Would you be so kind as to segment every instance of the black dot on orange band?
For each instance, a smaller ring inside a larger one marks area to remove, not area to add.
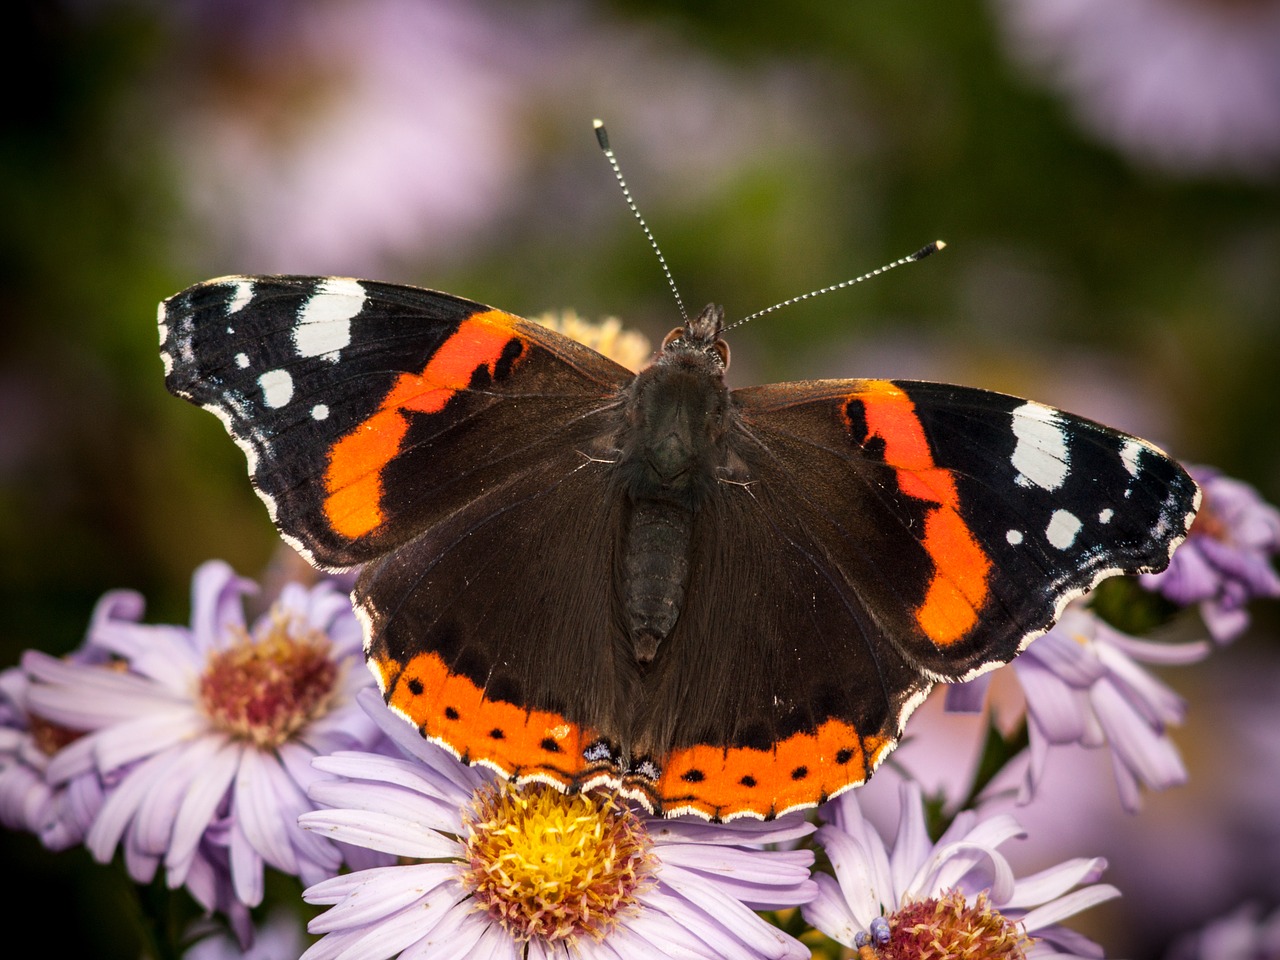
[[[459,713],[454,707],[450,706],[445,708],[444,713],[445,717],[450,720],[455,720],[459,719]]]
[[[551,753],[560,753],[561,749],[557,741],[549,737],[543,739],[540,744],[540,747],[545,751]]]
[[[806,778],[809,773],[807,766],[802,765],[793,769],[790,775],[792,779],[797,781]]]
[[[854,755],[854,751],[850,749],[846,748],[838,751],[835,757],[835,762],[839,765],[843,765],[849,762]]]
[[[696,783],[701,782],[705,779],[705,775],[703,771],[696,769],[690,769],[680,776],[682,780],[689,783]]]
[[[411,693],[415,696],[419,696],[424,692],[424,687],[421,681],[416,678],[411,678],[408,682],[408,687]]]
[[[739,783],[743,786],[750,788],[756,786],[757,782],[753,776],[749,775],[745,775],[740,779]]]
[[[505,732],[500,728],[494,728],[489,733],[489,738],[496,740],[501,740],[505,738]]]

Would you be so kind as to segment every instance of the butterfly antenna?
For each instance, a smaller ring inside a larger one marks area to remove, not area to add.
[[[770,307],[756,312],[739,320],[725,328],[726,331],[754,319],[799,302],[849,287],[887,272],[897,267],[920,260],[935,252],[944,249],[946,245],[944,241],[938,240],[923,247],[915,252],[860,276],[795,297],[785,300]]]
[[[688,325],[688,315],[672,274],[658,245],[632,197],[614,153],[609,144],[607,133],[602,121],[596,118],[593,122],[596,137],[600,147],[612,169],[629,208],[639,223],[657,257],[664,275],[677,303],[683,322]]]

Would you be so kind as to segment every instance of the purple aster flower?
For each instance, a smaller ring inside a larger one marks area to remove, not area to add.
[[[300,919],[291,911],[277,910],[262,924],[253,930],[252,945],[246,949],[242,940],[220,933],[204,937],[184,953],[184,960],[291,960],[300,956],[309,942]]]
[[[368,748],[380,742],[380,735],[355,702],[355,692],[373,683],[362,662],[361,631],[346,596],[324,582],[311,589],[287,585],[269,613],[247,628],[241,599],[253,583],[235,576],[225,563],[214,561],[199,567],[194,579],[191,627],[139,624],[142,598],[128,593],[110,594],[90,632],[89,643],[118,659],[110,665],[72,663],[29,650],[22,664],[33,681],[26,696],[33,711],[61,726],[85,732],[49,760],[47,782],[59,788],[92,771],[104,781],[105,796],[84,840],[94,856],[105,863],[119,845],[133,880],[148,883],[162,863],[170,887],[185,885],[206,908],[226,911],[235,901],[252,907],[262,900],[264,864],[312,883],[338,871],[345,851],[296,825],[297,814],[312,808],[305,791],[319,775],[310,764],[312,757],[339,749]],[[357,863],[369,861],[357,850]]]
[[[6,827],[34,832],[48,849],[58,851],[82,843],[103,802],[104,786],[96,770],[87,769],[56,784],[46,776],[52,758],[81,737],[84,731],[63,725],[33,709],[29,697],[31,679],[19,666],[0,673],[0,820]],[[85,644],[67,656],[67,661],[85,666],[105,666],[111,658],[109,652],[94,645],[93,639],[99,627],[114,619],[136,617],[140,611],[140,600],[135,593],[112,591],[103,596],[94,607]]]
[[[57,851],[76,845],[82,841],[102,801],[102,785],[95,773],[78,776],[59,786],[52,786],[44,776],[51,757],[78,737],[79,732],[63,728],[31,712],[26,701],[30,681],[20,668],[15,667],[0,673],[0,823],[9,829],[22,830],[35,834],[48,849]]]
[[[359,871],[324,881],[303,893],[308,902],[332,905],[309,928],[326,936],[303,956],[308,960],[353,956],[376,960],[397,955],[407,958],[621,958],[675,955],[687,958],[809,958],[809,950],[752,911],[796,906],[813,896],[810,850],[766,849],[769,844],[788,844],[812,832],[812,825],[797,817],[725,825],[650,818],[607,793],[563,794],[541,783],[519,789],[485,771],[465,766],[386,710],[376,693],[362,694],[369,710],[406,755],[403,759],[354,752],[317,758],[316,767],[341,778],[314,783],[311,796],[332,809],[304,814],[301,823],[318,833],[399,857],[401,865]]]
[[[817,840],[829,857],[834,875],[817,874],[818,895],[801,909],[808,923],[848,947],[872,946],[880,958],[935,956],[1025,956],[1033,959],[1057,956],[1102,956],[1098,946],[1059,922],[1120,893],[1112,886],[1095,882],[1107,865],[1102,858],[1077,858],[1019,879],[999,847],[1009,839],[1026,835],[1015,819],[1005,813],[981,820],[974,811],[961,811],[935,844],[928,839],[921,787],[905,780],[901,788],[901,813],[892,849],[863,817],[855,791],[847,792],[822,809],[828,822],[818,830]]]
[[[1167,726],[1180,723],[1185,715],[1185,702],[1140,664],[1183,665],[1203,660],[1211,648],[1207,642],[1172,644],[1139,640],[1113,629],[1081,604],[1071,604],[1051,631],[1035,640],[1011,665],[1025,695],[1030,757],[1020,802],[1029,801],[1041,783],[1051,746],[1109,747],[1122,806],[1131,812],[1140,808],[1140,785],[1161,790],[1185,782],[1187,775],[1176,746],[1167,735]],[[948,689],[947,706],[951,711],[969,711],[980,708],[987,676]]]
[[[1272,557],[1280,551],[1280,511],[1264,501],[1253,487],[1206,467],[1190,467],[1190,472],[1202,488],[1202,505],[1186,541],[1174,553],[1169,567],[1160,573],[1142,575],[1141,583],[1182,607],[1196,603],[1213,639],[1224,644],[1238,637],[1248,626],[1247,602],[1256,597],[1280,597],[1280,578],[1272,565]]]
[[[1065,92],[1085,127],[1140,161],[1183,174],[1219,173],[1268,176],[1280,166],[1280,4],[1274,0],[1226,3],[1191,0],[1000,0],[994,4],[1014,54]]]
[[[1245,904],[1229,914],[1210,923],[1200,930],[1180,938],[1167,955],[1168,960],[1272,960],[1280,955],[1280,909],[1263,918],[1261,908],[1256,904]]]

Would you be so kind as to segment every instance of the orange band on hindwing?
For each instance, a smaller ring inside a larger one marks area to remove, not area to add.
[[[861,737],[853,725],[834,718],[826,721],[813,733],[797,733],[768,749],[698,745],[673,752],[667,759],[656,791],[666,811],[689,810],[717,820],[744,814],[767,818],[795,808],[809,807],[864,781],[894,743],[883,737]]]
[[[449,672],[438,654],[430,652],[415,655],[403,668],[393,660],[371,659],[388,704],[411,720],[424,737],[446,746],[468,763],[483,763],[507,776],[553,782],[561,789],[570,789],[588,769],[582,753],[595,737],[557,713],[524,708],[504,701],[486,699],[483,689],[466,676]]]
[[[379,528],[384,519],[381,506],[383,470],[399,453],[409,427],[408,412],[439,413],[453,396],[467,388],[478,369],[487,368],[491,377],[514,338],[514,316],[494,310],[475,314],[461,322],[457,330],[440,345],[421,372],[400,374],[376,411],[333,446],[324,480],[326,495],[323,511],[334,531],[352,540]]]
[[[991,561],[960,514],[960,499],[952,472],[936,465],[915,406],[905,391],[888,381],[871,381],[866,388],[848,397],[846,402],[857,401],[864,408],[866,435],[859,437],[846,413],[846,425],[860,445],[875,437],[883,443],[883,462],[894,468],[899,489],[912,497],[934,505],[926,515],[921,544],[933,563],[934,571],[923,601],[913,613],[921,630],[936,646],[946,646],[962,638],[977,622],[979,612],[987,598]]]

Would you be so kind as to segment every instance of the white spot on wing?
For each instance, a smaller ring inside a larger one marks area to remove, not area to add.
[[[1073,514],[1067,510],[1059,509],[1054,512],[1046,529],[1046,537],[1051,545],[1062,551],[1072,546],[1082,525],[1081,521]]]
[[[339,351],[351,342],[351,321],[364,307],[366,296],[363,286],[356,279],[328,278],[321,282],[314,293],[302,307],[298,323],[293,332],[294,347],[301,357],[323,357],[331,361],[337,361]]]
[[[248,356],[242,352],[235,355],[235,362],[239,368],[244,369],[248,367],[250,363]]]
[[[311,415],[314,420],[321,421],[326,419],[329,415],[329,408],[324,404],[317,404],[312,408]]]
[[[1113,509],[1109,508],[1104,508],[1099,514],[1098,519],[1100,523],[1105,524],[1110,522],[1114,515]]]
[[[1139,471],[1139,460],[1143,450],[1143,445],[1136,440],[1127,439],[1120,449],[1120,457],[1130,475],[1136,477]]]
[[[293,394],[293,380],[287,371],[277,369],[266,372],[259,377],[259,382],[264,394],[264,400],[268,407],[280,408],[289,402]]]
[[[1016,482],[1023,486],[1036,486],[1046,490],[1054,490],[1061,486],[1069,471],[1069,456],[1065,432],[1058,421],[1057,412],[1040,404],[1028,402],[1013,410],[1012,427],[1017,443],[1011,459],[1012,465],[1020,472]]]
[[[232,289],[232,297],[228,304],[227,311],[228,316],[234,314],[246,306],[252,299],[254,290],[252,282],[242,277],[229,282]]]
[[[1023,541],[1024,536],[1021,530],[1011,529],[1006,532],[1006,539],[1009,544],[1015,546],[1021,544]]]

